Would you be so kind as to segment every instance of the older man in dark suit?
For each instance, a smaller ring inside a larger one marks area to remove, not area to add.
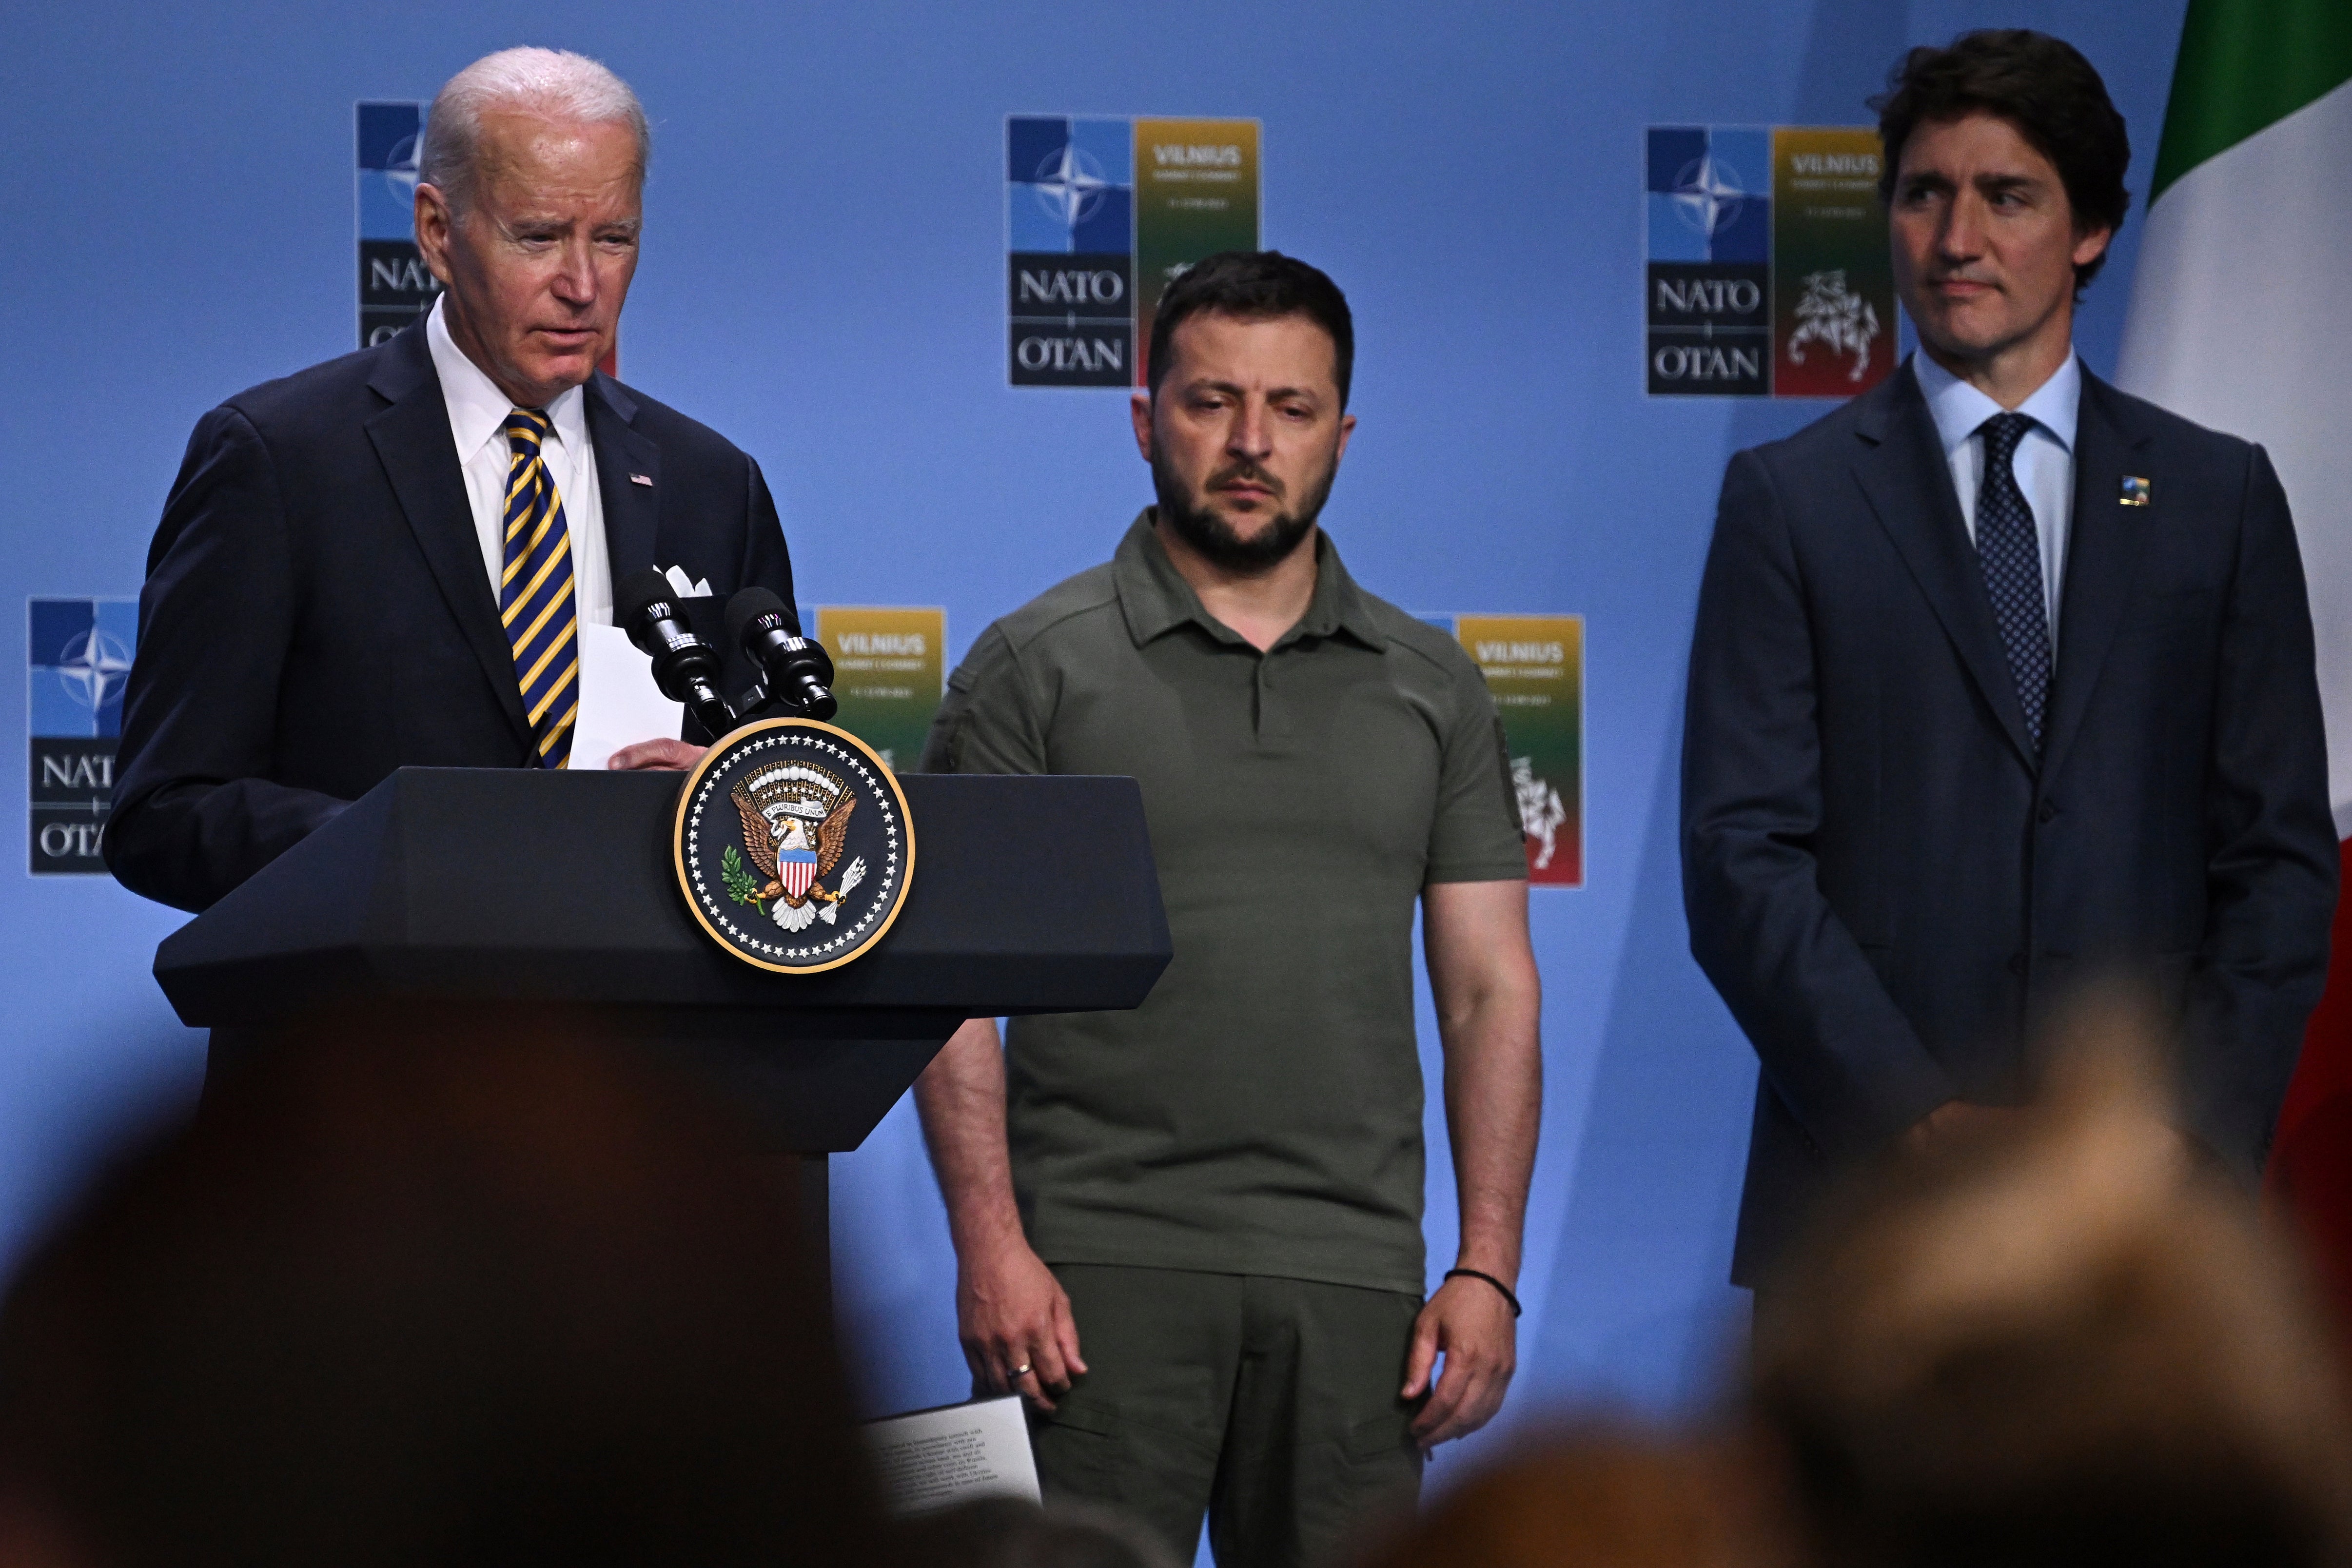
[[[1694,951],[1757,1048],[1762,1067],[1733,1278],[1754,1284],[1838,1171],[1905,1138],[1926,1143],[1999,1116],[2032,1089],[2040,1022],[2090,979],[2122,974],[2151,988],[2179,1026],[2183,1133],[2248,1180],[2257,1173],[2326,964],[2336,875],[2308,608],[2286,499],[2263,451],[2116,392],[2086,372],[2072,350],[2072,310],[2125,214],[2126,131],[2094,68],[2068,45],[2032,32],[1986,32],[1910,54],[1881,107],[1895,277],[1921,350],[1890,382],[1790,439],[1738,455],[1727,472],[1694,635],[1684,753],[1684,882]]]
[[[754,461],[713,431],[601,374],[636,261],[647,142],[645,115],[625,84],[595,61],[545,49],[509,49],[476,62],[445,86],[431,110],[415,200],[419,247],[446,291],[429,316],[386,343],[240,393],[200,421],[151,550],[136,660],[126,698],[120,784],[104,846],[110,868],[131,889],[191,910],[205,909],[401,765],[565,767],[581,700],[580,628],[610,624],[614,577],[658,564],[720,595],[756,583],[793,602],[788,555],[773,503]],[[614,754],[614,766],[675,765],[692,754],[676,740],[658,738]]]

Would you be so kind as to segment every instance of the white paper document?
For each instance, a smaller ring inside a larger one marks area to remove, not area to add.
[[[603,770],[613,752],[637,742],[679,735],[684,706],[663,697],[654,680],[649,658],[633,646],[621,627],[582,624],[577,626],[579,662],[579,710],[569,767],[577,770]]]
[[[866,1423],[862,1430],[877,1462],[888,1508],[895,1516],[907,1517],[982,1498],[1009,1497],[1039,1502],[1040,1492],[1023,1403],[1019,1396],[1006,1396],[901,1415]]]

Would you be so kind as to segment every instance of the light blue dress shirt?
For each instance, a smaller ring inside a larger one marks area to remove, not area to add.
[[[2058,616],[2070,534],[2075,476],[2074,450],[2082,380],[2079,358],[2072,351],[2062,366],[2016,410],[2035,421],[2012,457],[2012,471],[2033,516],[2037,531],[2052,648],[2057,648]],[[1979,427],[2003,410],[1991,397],[1942,368],[1923,352],[1913,355],[1912,364],[1944,447],[1971,543],[1976,538],[1976,504],[1985,460]]]

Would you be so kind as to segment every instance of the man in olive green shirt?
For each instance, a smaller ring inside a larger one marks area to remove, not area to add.
[[[1139,781],[1174,943],[1174,962],[1139,1010],[1018,1020],[1002,1051],[991,1020],[960,1030],[916,1090],[959,1251],[961,1330],[978,1387],[1029,1396],[1046,1492],[1128,1507],[1189,1557],[1206,1511],[1220,1565],[1321,1563],[1383,1508],[1410,1503],[1426,1449],[1480,1426],[1497,1409],[1513,1366],[1516,1270],[1539,1100],[1538,985],[1527,934],[1525,857],[1496,715],[1475,668],[1452,639],[1358,588],[1316,523],[1353,425],[1344,407],[1353,339],[1344,298],[1314,268],[1266,252],[1212,258],[1174,284],[1161,302],[1135,430],[1159,493],[1106,564],[1078,575],[990,627],[954,674],[923,763],[933,771],[1131,774]],[[1458,1268],[1424,1305],[1423,1093],[1412,1022],[1411,931],[1422,906],[1463,1211]]]

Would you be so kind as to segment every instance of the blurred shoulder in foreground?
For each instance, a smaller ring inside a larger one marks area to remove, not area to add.
[[[0,1316],[0,1558],[63,1565],[848,1563],[873,1561],[875,1502],[850,1427],[826,1309],[800,1255],[793,1206],[740,1147],[727,1120],[641,1063],[560,1041],[404,1040],[361,1026],[236,1079],[192,1126],[167,1136],[102,1182],[26,1265]]]
[[[1763,1451],[1734,1439],[1667,1436],[1618,1426],[1591,1426],[1538,1437],[1447,1493],[1419,1520],[1367,1552],[1364,1568],[1795,1568],[1772,1477],[1756,1462]]]
[[[918,1518],[903,1526],[902,1545],[907,1562],[929,1568],[1183,1568],[1164,1544],[1139,1522],[1108,1507],[1064,1499],[1043,1506],[1015,1498],[992,1498],[970,1502]]]
[[[2038,1102],[1967,1140],[1886,1165],[1855,1186],[1759,1300],[1752,1393],[1759,1426],[1785,1447],[1805,1524],[1825,1564],[2315,1564],[2341,1563],[2352,1540],[2352,1458],[2341,1361],[2315,1310],[2291,1246],[2188,1137],[2161,1084],[2159,1036],[2128,1003],[2112,998],[2079,1017]]]

